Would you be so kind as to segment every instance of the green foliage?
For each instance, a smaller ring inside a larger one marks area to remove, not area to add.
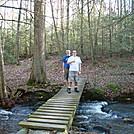
[[[120,86],[114,83],[107,83],[105,84],[108,89],[109,89],[114,93],[119,93],[122,89]]]
[[[113,59],[104,59],[103,61],[107,62],[111,62],[116,64],[117,63],[121,63],[117,60]]]
[[[13,64],[17,63],[16,62],[15,56],[10,53],[4,53],[4,59],[5,63]]]
[[[122,67],[126,67],[124,68],[128,71],[133,71],[134,69],[134,63],[121,63],[120,66]]]

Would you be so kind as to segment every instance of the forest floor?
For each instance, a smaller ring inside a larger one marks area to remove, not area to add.
[[[115,57],[117,58],[98,58],[94,63],[90,60],[82,60],[82,72],[81,77],[85,77],[89,80],[90,84],[90,88],[104,87],[105,88],[106,83],[113,83],[118,85],[122,87],[124,92],[130,92],[134,90],[134,58],[119,58]],[[22,88],[27,88],[26,82],[28,81],[30,74],[32,65],[32,61],[29,59],[25,59],[20,62],[21,66],[17,66],[13,64],[9,64],[5,65],[5,71],[6,77],[5,75],[7,85],[10,89],[15,90],[16,90],[21,87]],[[64,76],[62,70],[62,65],[61,58],[63,57],[57,56],[51,56],[53,57],[49,57],[46,61],[46,75],[48,79],[49,80],[54,84],[58,83],[59,84],[65,84]],[[29,90],[39,90],[39,89],[34,87],[30,87]],[[49,88],[46,88],[41,90],[45,90],[49,92]]]

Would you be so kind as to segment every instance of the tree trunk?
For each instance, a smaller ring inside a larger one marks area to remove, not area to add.
[[[65,47],[64,42],[64,27],[63,23],[64,13],[64,0],[62,0],[60,1],[61,15],[61,25],[62,37],[62,41],[63,51]]]
[[[20,26],[21,12],[22,4],[22,0],[20,2],[20,6],[18,18],[17,30],[16,37],[16,60],[18,66],[19,64],[19,38]]]
[[[54,10],[52,2],[52,0],[50,0],[51,7],[52,13],[52,17],[55,31],[57,42],[58,51],[59,51],[60,53],[61,49],[60,47],[61,47],[59,39],[58,34],[57,28],[54,16]]]
[[[102,55],[104,55],[104,30],[102,27]],[[102,26],[103,27],[103,23]]]
[[[94,46],[95,44],[94,49],[94,53],[96,56],[96,49],[98,45],[98,35],[99,29],[100,19],[101,15],[102,7],[103,0],[101,0],[100,5],[99,14],[97,22],[97,28],[95,34],[95,41]]]
[[[89,33],[89,39],[90,47],[90,51],[91,59],[94,60],[93,46],[93,39],[92,34],[91,21],[91,14],[92,10],[94,7],[94,1],[93,4],[91,11],[90,9],[89,6],[90,8],[89,1],[90,0],[87,0],[88,5],[87,3],[88,17],[88,25],[89,31],[88,29]]]
[[[44,0],[35,0],[34,3],[34,40],[33,57],[33,62],[32,71],[30,76],[29,83],[46,83],[47,79],[46,78],[46,74],[45,57],[45,48],[46,50],[45,45],[45,7],[46,1]]]
[[[30,27],[29,40],[29,54],[31,57],[33,53],[32,52],[33,47],[32,44],[32,23],[31,25],[32,21],[32,17],[30,15]],[[32,4],[31,0],[29,0],[30,6],[30,10],[32,13]]]
[[[131,12],[134,12],[134,0],[132,0],[132,8]]]
[[[120,18],[122,18],[122,0],[120,0]],[[120,31],[119,40],[119,42],[122,43],[122,39],[123,37],[121,32]],[[119,30],[121,31],[121,29],[122,31],[122,22],[120,22]]]
[[[111,38],[112,34],[111,27],[109,24],[109,38],[110,50],[110,58],[112,55],[112,38],[111,40],[112,36]],[[111,0],[109,0],[109,22],[113,21],[111,19]]]
[[[83,3],[84,5],[83,0],[81,0],[81,29],[80,38],[81,50],[81,54],[84,54],[83,48],[84,50],[83,45]]]
[[[6,88],[5,78],[4,71],[4,64],[3,55],[1,43],[0,41],[0,97],[2,106],[4,107],[6,104],[7,93]]]
[[[67,20],[66,33],[66,37],[67,35],[66,40],[66,47],[68,50],[69,46],[69,8],[70,0],[67,0]]]

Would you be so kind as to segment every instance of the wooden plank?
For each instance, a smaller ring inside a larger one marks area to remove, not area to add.
[[[38,118],[43,119],[47,119],[60,120],[69,120],[71,118],[69,117],[64,117],[58,116],[54,116],[40,115],[31,115],[28,117],[33,118]]]
[[[64,113],[71,114],[73,112],[71,111],[66,111],[54,110],[42,109],[40,109],[40,108],[35,111],[40,112],[44,112],[57,113]]]
[[[53,107],[58,107],[71,108],[75,108],[77,106],[73,106],[71,105],[72,106],[68,105],[70,106],[66,105],[60,105],[56,104],[58,105],[54,104],[56,105],[50,105],[44,104],[41,106]]]
[[[34,118],[30,118],[26,121],[30,122],[34,122],[45,123],[56,124],[67,125],[68,123],[68,121],[64,120],[59,120],[45,119]]]
[[[46,104],[78,104],[80,102],[67,101],[68,102],[64,101],[47,101]]]
[[[76,103],[63,103],[55,102],[51,102],[49,103],[45,103],[45,105],[58,105],[71,106],[76,106],[78,104]]]
[[[62,98],[63,97],[57,98],[56,99],[54,95],[50,100],[54,100],[67,101],[77,101],[77,99],[73,98],[66,97]]]
[[[62,99],[61,101],[60,97],[59,99],[50,99],[46,102],[79,102],[75,99],[76,100],[72,100]]]
[[[19,126],[27,128],[41,129],[46,130],[52,130],[65,131],[65,129],[68,127],[66,125],[62,125],[52,124],[42,123],[28,122],[21,121],[19,124]]]
[[[72,115],[70,114],[66,114],[58,113],[54,113],[42,112],[35,112],[32,114],[37,115],[46,115],[53,116],[57,116],[70,117]]]
[[[56,110],[69,111],[74,111],[74,108],[70,108],[58,107],[52,107],[42,106],[38,108],[41,109],[49,109]]]

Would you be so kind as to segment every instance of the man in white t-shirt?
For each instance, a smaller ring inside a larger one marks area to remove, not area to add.
[[[72,83],[73,81],[75,86],[74,88],[75,92],[79,92],[78,87],[79,76],[81,73],[81,62],[82,64],[80,57],[76,56],[77,54],[76,50],[73,50],[72,55],[72,56],[68,58],[68,62],[66,63],[70,64],[69,72],[69,76],[68,80],[69,82],[69,86],[67,90],[68,93],[71,93],[71,89]]]

